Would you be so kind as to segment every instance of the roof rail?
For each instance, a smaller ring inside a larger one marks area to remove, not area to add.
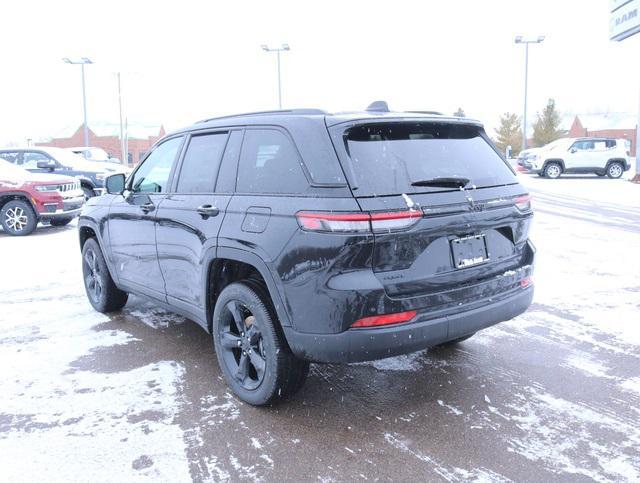
[[[289,114],[298,115],[324,115],[328,113],[324,110],[318,109],[290,109],[288,110],[280,110],[262,111],[252,112],[222,116],[215,117],[197,121],[197,123],[203,123],[215,120],[232,118],[252,116],[273,115],[285,115]]]
[[[443,113],[436,111],[431,111],[417,110],[413,110],[411,111],[406,111],[404,112],[411,113],[420,114],[439,115],[443,115]]]

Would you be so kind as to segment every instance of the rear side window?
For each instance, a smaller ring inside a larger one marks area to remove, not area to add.
[[[13,164],[19,164],[20,162],[20,152],[1,152],[0,155],[0,159],[3,159]]]
[[[273,129],[250,129],[245,132],[240,158],[237,180],[236,191],[242,193],[262,193],[285,194],[301,193],[306,191],[308,187],[308,182],[303,171],[297,151],[291,141],[283,132]]]
[[[482,134],[482,130],[475,126],[437,123],[403,122],[387,122],[358,125],[347,130],[343,135],[345,146],[352,165],[358,196],[369,196],[438,191],[451,188],[412,186],[412,183],[440,178],[460,177],[469,179],[476,187],[484,187],[515,183],[516,179],[511,170],[491,146]]]
[[[180,173],[177,189],[177,193],[213,193],[217,174],[227,138],[227,133],[216,133],[212,134],[199,135],[191,137],[185,154]]]

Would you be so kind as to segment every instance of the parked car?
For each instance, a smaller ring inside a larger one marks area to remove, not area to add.
[[[133,170],[126,166],[117,158],[111,157],[104,149],[97,147],[73,147],[66,149],[82,157],[88,161],[94,164],[94,167],[98,167],[108,173],[123,172],[127,175]]]
[[[319,110],[294,110],[240,115],[207,120],[168,135],[159,141],[127,180],[121,173],[106,178],[107,195],[87,201],[78,224],[86,291],[91,305],[102,313],[121,309],[132,292],[200,323],[212,336],[222,375],[235,394],[250,404],[262,405],[295,392],[305,381],[310,361],[343,363],[377,359],[417,351],[431,346],[465,340],[479,330],[524,313],[533,297],[532,275],[535,250],[528,237],[532,213],[529,195],[489,140],[479,121],[431,114],[396,113],[377,103],[366,112],[331,115]]]
[[[530,171],[549,178],[558,178],[564,173],[594,173],[600,176],[607,176],[611,178],[620,178],[624,172],[630,169],[629,154],[629,145],[625,139],[598,138],[592,137],[590,138],[565,138],[557,140],[535,151],[522,161],[522,165]]]
[[[60,174],[77,178],[80,182],[82,190],[87,198],[102,194],[106,175],[105,170],[87,161],[83,158],[63,148],[37,146],[39,147],[15,148],[0,149],[0,158],[34,173],[45,173]]]
[[[63,226],[79,215],[85,199],[78,180],[72,177],[48,174],[34,174],[0,159],[0,224],[6,233],[16,236],[24,236],[33,232],[39,222],[49,223],[54,226]]]
[[[532,161],[535,157],[536,153],[541,149],[539,148],[529,148],[524,150],[520,151],[517,158],[517,165],[527,170],[528,170],[527,166],[527,162]]]

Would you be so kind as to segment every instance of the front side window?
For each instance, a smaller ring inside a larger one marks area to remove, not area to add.
[[[580,151],[594,150],[594,142],[592,141],[579,141],[575,143],[574,142],[573,149]]]
[[[306,192],[308,185],[297,151],[291,141],[283,132],[273,129],[250,129],[245,132],[240,158],[236,190],[241,193],[258,193],[289,194]]]
[[[180,171],[180,175],[177,188],[177,193],[213,193],[216,177],[227,138],[227,133],[217,133],[193,136],[189,142]]]
[[[166,192],[168,188],[169,176],[179,149],[182,143],[182,137],[177,137],[164,142],[155,148],[146,159],[142,165],[137,169],[131,183],[131,190],[135,192],[154,193]]]
[[[41,161],[48,161],[51,159],[46,155],[39,152],[25,152],[23,155],[22,165],[21,166],[25,169],[37,169],[37,163]]]

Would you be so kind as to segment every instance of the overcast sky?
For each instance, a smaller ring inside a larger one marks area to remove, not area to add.
[[[640,34],[620,43],[608,41],[608,0],[415,1],[237,1],[233,2],[157,1],[68,1],[42,2],[5,0],[0,7],[2,48],[0,52],[0,142],[4,144],[55,135],[65,127],[82,123],[80,67],[63,64],[62,57],[87,56],[96,63],[86,69],[89,120],[118,122],[116,71],[121,71],[125,113],[131,122],[163,123],[169,130],[214,115],[277,108],[276,55],[262,52],[260,44],[287,42],[292,48],[282,58],[283,107],[318,107],[333,111],[363,109],[373,100],[384,99],[397,110],[437,110],[451,115],[460,106],[469,116],[483,120],[491,130],[503,111],[523,112],[524,46],[514,44],[515,34],[546,35],[545,42],[530,48],[529,107],[531,119],[552,96],[562,112],[638,111],[640,84]]]

